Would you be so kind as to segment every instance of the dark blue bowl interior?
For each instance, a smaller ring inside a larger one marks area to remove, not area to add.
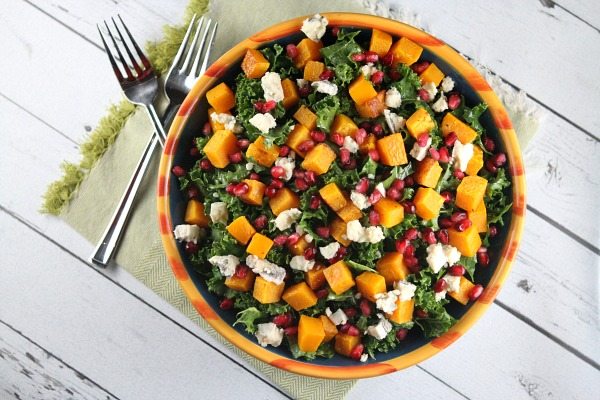
[[[174,158],[174,165],[181,165],[188,168],[193,166],[194,161],[189,155],[188,151],[207,119],[207,113],[208,105],[205,99],[201,99],[191,113],[186,125],[183,130]],[[219,308],[218,299],[208,291],[203,278],[196,272],[184,250],[184,246],[179,243],[178,250],[188,272],[196,287],[215,312],[230,325],[234,324],[236,311],[224,311]],[[454,88],[462,93],[468,106],[479,104],[482,100],[461,75],[449,64],[442,59],[425,49],[421,58],[434,63],[447,75],[451,76],[456,83]],[[475,275],[476,282],[486,286],[495,271],[500,256],[501,248],[506,239],[508,229],[501,229],[489,249],[490,263],[488,267],[484,268],[479,267]],[[394,351],[384,354],[379,354],[376,361],[369,359],[368,363],[389,360],[410,352],[430,342],[432,338],[425,338],[419,329],[412,329],[404,342]],[[183,219],[188,198],[179,189],[177,179],[171,179],[170,190],[170,210],[174,226],[184,223]],[[480,120],[486,131],[487,135],[493,138],[501,149],[505,151],[504,145],[494,124],[490,112],[486,111]],[[309,363],[313,364],[332,366],[356,366],[356,361],[337,355],[330,359],[317,358]],[[451,315],[458,318],[465,314],[470,306],[464,306],[452,301],[447,307]],[[284,46],[290,43],[298,43],[304,36],[301,32],[267,44],[264,47],[277,43]],[[241,58],[236,66],[229,69],[219,81],[231,84],[241,69],[239,65]],[[370,36],[370,30],[364,30],[356,39],[363,47],[367,47]],[[281,356],[291,358],[291,353],[283,346],[276,348],[269,346],[269,350]],[[239,326],[234,328],[242,335],[252,341],[256,341],[253,335],[248,334]],[[333,43],[334,39],[327,35],[323,38],[325,45]],[[510,224],[510,213],[504,221],[507,228]],[[512,198],[512,190],[507,194]]]

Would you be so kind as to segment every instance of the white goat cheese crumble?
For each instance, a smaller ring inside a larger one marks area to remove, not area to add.
[[[319,251],[320,253],[324,258],[328,260],[334,257],[337,253],[341,245],[337,242],[333,242],[327,245],[328,246],[319,247]]]
[[[226,130],[229,130],[235,133],[239,133],[241,130],[241,126],[237,122],[236,118],[232,115],[224,113],[219,113],[213,112],[210,116],[212,121],[222,124]]]
[[[332,312],[328,306],[325,311],[326,315],[334,325],[342,325],[346,323],[347,323],[348,319],[347,315],[345,313],[341,308],[336,311],[332,313]]]
[[[431,105],[431,107],[435,112],[440,113],[448,109],[448,105],[446,97],[444,94],[440,94],[442,95]]]
[[[278,285],[282,283],[285,277],[286,273],[285,269],[277,265],[266,260],[261,259],[254,255],[248,255],[246,259],[246,264],[250,267],[253,272],[259,275],[266,280]]]
[[[283,334],[284,332],[282,328],[277,327],[277,325],[271,322],[267,323],[257,324],[257,331],[255,335],[257,339],[259,344],[263,347],[270,345],[277,347],[280,345],[283,339]]]
[[[434,99],[434,98],[438,92],[438,91],[435,85],[431,82],[428,82],[422,86],[422,90],[423,89],[428,93],[430,101]]]
[[[319,14],[315,14],[315,15],[304,20],[302,25],[301,30],[308,38],[316,42],[320,40],[324,36],[328,22],[327,18]]]
[[[202,231],[200,227],[196,225],[181,224],[176,226],[173,232],[176,240],[181,241],[197,243],[197,240],[201,237]]]
[[[388,127],[392,133],[399,133],[404,126],[405,122],[404,118],[389,110],[385,108],[384,112],[384,116],[386,123]]]
[[[291,208],[293,209],[286,210],[282,212],[276,217],[275,222],[275,226],[281,231],[288,229],[296,222],[301,218],[302,212],[297,208]]]
[[[356,191],[351,191],[350,198],[352,202],[355,206],[361,210],[363,210],[371,206],[367,196],[363,194]]]
[[[250,124],[257,128],[261,133],[268,133],[270,129],[276,127],[276,121],[274,117],[269,113],[256,113],[253,117],[249,119]]]
[[[462,144],[458,139],[454,144],[452,152],[452,157],[456,165],[460,170],[464,172],[467,168],[470,161],[474,154],[474,147],[472,143]]]
[[[441,243],[437,243],[428,246],[426,250],[427,253],[426,260],[429,266],[434,273],[439,272],[445,265],[451,266],[458,262],[460,258],[461,254],[456,248],[450,245],[442,245]]]
[[[338,91],[338,89],[337,85],[329,81],[325,80],[322,80],[318,81],[312,82],[311,86],[317,90],[315,91],[325,94],[333,96],[337,95]]]
[[[397,302],[400,291],[395,289],[391,291],[382,293],[378,293],[374,295],[376,302],[376,308],[388,314],[392,313],[396,310],[397,306]]]
[[[281,82],[281,78],[279,74],[274,72],[266,72],[261,79],[261,85],[263,89],[264,93],[264,97],[266,101],[272,100],[276,102],[282,101],[284,98],[283,88]]]
[[[362,226],[358,220],[354,220],[347,223],[346,232],[347,239],[353,241],[361,243],[377,243],[384,239],[383,230],[378,226],[372,226],[365,228]]]
[[[400,92],[394,87],[392,87],[386,91],[385,98],[385,105],[388,107],[392,108],[396,108],[400,107],[402,101]]]
[[[315,262],[314,260],[310,260],[306,259],[303,255],[298,255],[291,258],[290,262],[290,266],[292,269],[301,271],[306,272],[314,268]]]
[[[359,146],[357,142],[350,136],[345,136],[344,139],[342,147],[343,148],[347,150],[351,153],[355,153],[359,150]]]
[[[376,325],[372,325],[367,328],[367,334],[374,337],[375,339],[380,340],[384,339],[392,329],[392,325],[386,318],[381,318]]]
[[[394,288],[399,291],[398,298],[401,301],[405,301],[409,300],[413,298],[416,290],[416,285],[406,281],[401,280],[394,283]]]
[[[295,162],[293,158],[289,157],[280,157],[275,161],[275,165],[283,168],[285,172],[285,174],[283,178],[283,180],[287,181],[291,179],[293,175],[293,173],[295,166]]]
[[[211,204],[210,211],[209,215],[213,223],[220,223],[227,224],[228,218],[228,212],[226,203],[222,202],[216,202]]]
[[[239,258],[233,255],[227,255],[225,256],[214,256],[209,259],[209,263],[219,268],[219,270],[224,277],[229,277],[235,274],[236,268],[240,263]]]
[[[442,91],[445,93],[452,91],[454,87],[455,83],[453,79],[449,76],[446,76],[442,81],[440,86]]]
[[[422,161],[426,156],[431,145],[432,141],[431,137],[429,137],[427,141],[426,146],[420,146],[416,141],[413,146],[413,147],[409,153],[410,155],[418,161]]]

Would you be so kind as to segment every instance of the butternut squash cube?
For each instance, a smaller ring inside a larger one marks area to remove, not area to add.
[[[253,286],[255,279],[256,275],[252,272],[248,271],[246,275],[242,278],[235,276],[237,275],[232,275],[231,277],[227,277],[225,281],[225,285],[229,288],[241,292],[248,292]]]
[[[340,189],[335,182],[332,182],[319,189],[319,193],[322,198],[329,207],[335,212],[340,210],[345,207],[348,203],[347,199],[345,195]]]
[[[379,139],[376,143],[376,146],[380,156],[380,160],[382,164],[390,166],[396,166],[406,164],[408,161],[404,141],[401,133],[395,133]]]
[[[244,202],[248,204],[257,206],[261,206],[265,189],[266,189],[266,185],[260,181],[256,180],[248,179],[244,179],[243,182],[247,184],[249,188],[249,191],[239,197]]]
[[[324,272],[325,266],[319,265],[314,267],[310,270],[305,273],[305,280],[307,284],[312,290],[316,290],[321,288],[326,282]]]
[[[252,238],[246,250],[247,253],[254,255],[261,259],[265,259],[274,242],[269,238],[259,233],[255,233]]]
[[[301,351],[308,352],[315,352],[324,340],[325,336],[325,331],[321,319],[307,316],[308,315],[301,315],[298,327],[298,346]]]
[[[461,254],[467,257],[472,257],[476,254],[482,243],[477,227],[473,225],[466,230],[461,232],[453,228],[448,228],[449,239],[449,243],[453,246],[457,248]]]
[[[321,62],[317,61],[307,61],[306,66],[305,64],[304,72],[303,76],[305,80],[310,81],[320,81],[320,76],[325,70],[325,64]]]
[[[475,176],[480,171],[484,164],[483,153],[482,149],[478,146],[474,144],[473,151],[473,156],[469,161],[465,172],[468,175]]]
[[[285,287],[285,281],[280,284],[276,284],[265,279],[258,275],[255,280],[254,285],[253,293],[253,297],[262,304],[269,304],[278,302],[281,298],[283,291]]]
[[[441,125],[441,132],[444,137],[453,132],[457,135],[459,141],[464,144],[473,142],[473,141],[477,136],[477,132],[472,128],[468,125],[459,119],[451,113],[447,113],[442,120]]]
[[[206,97],[209,104],[215,109],[217,113],[220,113],[228,111],[235,106],[235,96],[232,90],[224,83],[220,83],[220,84],[211,89],[206,93]]]
[[[389,252],[379,259],[376,265],[376,271],[385,278],[386,285],[390,286],[394,283],[401,280],[405,280],[410,273],[410,272],[403,259],[403,254],[398,252]]]
[[[228,156],[239,151],[239,149],[236,136],[229,130],[220,130],[216,132],[215,131],[206,144],[203,150],[212,165],[218,168],[225,168],[230,162]]]
[[[284,97],[282,103],[285,109],[288,109],[297,104],[299,100],[299,95],[297,85],[291,79],[287,78],[281,81]]]
[[[423,186],[434,188],[437,184],[442,173],[442,168],[439,164],[439,162],[435,160],[430,157],[427,157],[418,163],[414,178],[416,182]]]
[[[323,341],[325,343],[330,341],[335,337],[338,332],[338,331],[336,327],[326,315],[322,315],[318,317],[321,320],[325,334]]]
[[[471,211],[467,211],[468,218],[477,229],[478,232],[487,232],[487,211],[485,201],[481,201],[475,210]]]
[[[206,215],[203,203],[194,199],[188,201],[184,220],[188,224],[197,225],[201,227],[208,227],[210,221],[208,216]]]
[[[262,77],[268,70],[270,63],[263,55],[259,50],[253,49],[248,49],[242,62],[241,67],[246,76],[246,77],[254,79]]]
[[[421,80],[422,84],[433,83],[436,87],[439,86],[445,75],[434,63],[431,63],[420,75]]]
[[[265,144],[265,140],[263,136],[259,136],[254,142],[249,145],[246,154],[246,158],[251,158],[260,165],[268,168],[272,166],[277,159],[279,155],[279,146],[272,144],[270,147]]]
[[[326,279],[330,287],[336,294],[340,294],[346,291],[355,285],[355,283],[351,271],[343,260],[341,260],[324,269],[324,274]]]
[[[358,74],[360,75],[349,85],[348,90],[351,97],[357,105],[362,104],[378,95],[372,84],[371,81],[367,80],[362,74]]]
[[[306,154],[304,160],[301,165],[302,168],[315,172],[317,175],[321,175],[327,172],[333,162],[336,158],[336,153],[332,150],[328,144],[324,143],[319,143]]]
[[[240,243],[246,245],[254,234],[256,233],[255,229],[245,216],[240,216],[231,222],[226,228],[229,233]]]
[[[386,292],[386,285],[385,278],[381,275],[367,271],[363,273],[356,277],[356,281],[357,289],[365,299],[366,298],[374,303],[376,301],[375,296],[376,294]]]
[[[394,56],[393,65],[395,66],[401,63],[405,64],[409,66],[416,62],[420,57],[422,53],[423,48],[406,37],[402,37],[396,42],[392,46],[390,50]]]
[[[304,236],[302,236],[297,242],[292,245],[288,245],[288,248],[291,253],[295,255],[300,255],[304,254],[304,251],[309,247],[309,243],[306,241]]]
[[[472,211],[476,209],[478,205],[482,202],[486,191],[488,182],[485,178],[478,176],[465,176],[456,189],[456,205],[466,211]]]
[[[398,324],[401,324],[412,321],[413,317],[414,307],[414,299],[403,301],[398,300],[396,303],[397,307],[392,314],[386,314],[389,320],[394,322]]]
[[[345,222],[347,223],[354,220],[360,219],[363,215],[360,209],[353,204],[348,198],[346,198],[347,204],[341,209],[336,212],[339,217]]]
[[[351,118],[343,114],[337,114],[331,126],[330,131],[331,133],[335,133],[339,134],[343,136],[353,136],[356,131],[358,127]]]
[[[475,285],[473,283],[463,276],[461,276],[460,283],[460,287],[459,291],[453,292],[448,292],[448,295],[460,303],[466,305],[469,301],[469,295],[471,291]]]
[[[288,188],[283,188],[277,191],[276,195],[269,200],[269,204],[273,213],[277,216],[282,212],[292,208],[298,208],[300,203],[298,196]]]
[[[286,145],[292,149],[297,154],[303,157],[306,155],[306,152],[300,150],[299,148],[300,144],[307,140],[311,140],[310,130],[303,125],[299,123],[294,125],[294,127],[288,135],[288,137],[286,141]]]
[[[208,110],[208,121],[210,124],[212,133],[213,132],[215,132],[219,130],[223,130],[225,129],[224,124],[220,123],[219,122],[212,119],[211,116],[214,112],[218,114],[214,108],[210,107]],[[229,112],[224,112],[224,114],[231,115],[231,113]]]
[[[293,60],[297,69],[303,69],[308,61],[316,61],[322,58],[320,51],[323,46],[322,42],[319,41],[315,42],[310,39],[306,38],[301,40],[297,46],[298,51],[298,55]]]
[[[312,112],[307,106],[301,105],[295,113],[294,112],[293,118],[309,130],[314,130],[316,127],[317,119],[317,115]]]
[[[349,357],[352,351],[360,342],[360,336],[353,336],[342,333],[338,333],[335,337],[335,341],[334,348],[337,353],[345,356]]]
[[[285,301],[293,308],[297,311],[303,310],[303,309],[314,306],[317,303],[318,299],[310,287],[305,282],[301,282],[292,286],[291,286],[285,290],[282,296],[283,300]]]
[[[343,220],[339,218],[334,218],[330,224],[330,233],[333,238],[343,246],[347,247],[352,243],[348,239],[346,235],[347,227],[347,223]]]
[[[355,104],[355,107],[360,116],[364,118],[376,118],[382,114],[386,108],[385,101],[385,91],[382,90],[374,97],[368,100],[361,104]]]
[[[370,134],[368,134],[363,143],[359,145],[359,152],[362,154],[366,154],[371,150],[375,149],[376,147],[377,138],[374,135]]]
[[[386,228],[390,228],[395,226],[404,220],[404,209],[401,204],[391,199],[387,198],[381,198],[373,207],[378,213],[380,217],[380,224]]]
[[[415,205],[417,215],[426,220],[430,220],[437,217],[444,202],[444,198],[432,188],[419,187],[413,201]]]
[[[435,128],[435,121],[431,117],[429,113],[423,108],[419,108],[410,116],[406,122],[406,127],[409,133],[416,139],[423,133],[428,133]]]
[[[380,57],[384,57],[389,51],[392,44],[392,36],[385,32],[381,31],[377,29],[373,29],[371,36],[369,50],[377,53]]]

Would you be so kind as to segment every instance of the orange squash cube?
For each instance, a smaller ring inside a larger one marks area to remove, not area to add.
[[[254,234],[256,233],[255,229],[245,216],[240,216],[231,222],[226,228],[229,233],[240,243],[246,245]]]
[[[298,196],[288,188],[283,188],[277,191],[274,197],[270,198],[269,203],[271,209],[273,213],[277,216],[282,212],[292,208],[298,208],[300,203]]]
[[[416,62],[420,57],[422,53],[423,48],[406,37],[402,37],[396,42],[392,46],[390,50],[394,56],[393,61],[393,65],[395,66],[401,63],[405,64],[409,66]]]
[[[296,124],[289,134],[285,144],[292,149],[297,154],[303,157],[306,155],[306,152],[300,150],[299,147],[301,143],[308,140],[312,140],[310,134],[310,130],[301,124]]]
[[[396,303],[397,308],[390,314],[386,314],[389,320],[394,322],[398,324],[401,324],[412,321],[413,317],[414,307],[414,298],[409,300],[403,301],[398,300]]]
[[[217,113],[220,113],[228,111],[235,106],[235,96],[232,90],[224,83],[220,83],[220,84],[211,89],[206,93],[206,97],[209,104],[215,109]]]
[[[247,253],[254,255],[261,259],[265,259],[274,242],[269,238],[259,233],[255,233],[252,238],[246,250]]]
[[[281,81],[284,97],[282,103],[285,109],[288,109],[297,104],[299,100],[299,95],[297,85],[291,79],[287,78]]]
[[[363,215],[360,209],[353,204],[348,198],[346,198],[347,204],[341,209],[336,212],[339,217],[345,222],[347,223],[354,220],[360,219]]]
[[[453,228],[448,228],[449,239],[449,243],[453,246],[457,248],[461,254],[467,257],[472,257],[476,254],[482,243],[477,227],[473,225],[466,230],[461,232]]]
[[[228,156],[239,151],[239,149],[236,136],[229,130],[220,130],[215,132],[214,132],[206,144],[203,150],[212,165],[217,168],[225,168],[230,162]]]
[[[348,90],[350,95],[354,102],[358,105],[365,103],[366,101],[374,98],[378,94],[374,88],[370,80],[367,80],[362,74],[358,74],[360,75],[349,85]]]
[[[297,242],[292,245],[288,245],[288,248],[291,253],[295,255],[300,255],[304,254],[304,251],[309,247],[309,243],[306,241],[304,236],[302,236]]]
[[[223,130],[225,129],[224,124],[221,123],[212,119],[211,115],[214,113],[219,114],[214,108],[210,107],[208,110],[208,120],[210,124],[212,133],[213,132],[215,132],[219,130]],[[231,115],[231,113],[229,112],[224,112],[224,114]]]
[[[307,284],[312,290],[316,290],[321,288],[326,282],[325,276],[323,272],[325,268],[321,265],[319,265],[314,267],[310,270],[305,273],[305,280]]]
[[[451,113],[447,113],[442,120],[441,125],[441,132],[444,137],[453,132],[457,135],[459,141],[463,144],[470,143],[474,141],[477,136],[477,132],[472,128],[468,125],[459,119]]]
[[[423,108],[419,108],[410,116],[406,122],[406,127],[409,133],[416,139],[423,133],[428,133],[435,128],[435,121],[431,117],[429,113]]]
[[[262,77],[268,70],[270,63],[263,55],[259,50],[253,49],[248,49],[242,62],[241,67],[246,76],[246,77],[254,79]]]
[[[314,306],[317,303],[318,299],[310,287],[305,282],[301,282],[292,286],[291,286],[285,290],[282,296],[283,300],[285,301],[293,308],[297,311],[303,310],[303,309]]]
[[[205,213],[205,211],[203,203],[194,199],[190,199],[187,204],[186,211],[184,219],[187,224],[197,225],[201,227],[208,227],[210,221],[209,217]]]
[[[478,146],[474,144],[473,151],[473,156],[469,161],[465,172],[468,175],[475,176],[480,171],[484,164],[483,153],[482,149]]]
[[[355,104],[355,107],[360,116],[364,118],[376,118],[382,114],[386,108],[385,101],[385,91],[382,90],[374,97],[368,100],[361,104]]]
[[[349,357],[352,351],[360,342],[360,336],[353,336],[341,333],[338,333],[335,337],[335,341],[334,348],[337,353],[345,356]]]
[[[469,295],[471,291],[475,285],[473,283],[463,276],[461,276],[460,283],[460,287],[459,291],[453,292],[448,292],[448,295],[460,303],[466,305],[469,301]]]
[[[431,63],[420,75],[421,80],[422,84],[433,83],[436,87],[439,86],[445,75],[434,63]]]
[[[395,133],[379,139],[376,143],[376,146],[380,156],[380,160],[382,164],[390,166],[396,166],[406,164],[408,161],[404,141],[401,133]]]
[[[466,176],[457,187],[456,192],[456,205],[466,211],[472,211],[476,209],[478,205],[482,202],[486,191],[488,182],[485,178],[477,176]]]
[[[325,336],[325,331],[321,319],[307,316],[308,315],[301,315],[298,327],[298,346],[302,352],[315,352],[324,340]]]
[[[306,38],[301,40],[297,46],[298,51],[298,55],[293,60],[297,69],[303,69],[308,61],[316,61],[322,58],[320,51],[323,46],[322,42],[319,41],[315,42],[310,39]]]
[[[334,264],[324,269],[324,274],[326,279],[330,287],[335,294],[340,294],[346,291],[355,285],[354,279],[350,270],[344,261],[339,261]]]
[[[376,269],[380,275],[384,277],[386,285],[390,286],[394,283],[401,280],[405,280],[410,273],[410,272],[403,259],[403,254],[398,252],[389,252],[379,259],[376,265]]]
[[[413,201],[415,205],[417,215],[426,220],[430,220],[437,217],[444,202],[444,198],[432,188],[419,187]]]
[[[348,239],[346,235],[347,227],[347,223],[343,220],[339,218],[334,218],[330,224],[330,233],[333,238],[343,246],[347,247],[352,243]]]
[[[333,162],[336,158],[336,153],[330,148],[328,144],[324,143],[319,143],[306,154],[304,160],[301,165],[302,168],[315,172],[317,175],[321,175],[327,172]]]
[[[325,334],[323,341],[325,343],[330,341],[335,337],[338,332],[338,331],[336,327],[326,315],[322,315],[318,317],[321,320]]]
[[[320,76],[325,70],[325,64],[321,62],[317,61],[307,61],[306,66],[305,64],[304,72],[303,76],[305,80],[310,81],[320,81]]]
[[[263,198],[266,185],[260,181],[256,180],[248,179],[244,179],[243,182],[247,184],[249,188],[248,192],[240,196],[240,199],[244,202],[251,205],[260,206],[262,205]]]
[[[249,270],[243,278],[238,277],[235,275],[226,278],[225,285],[229,288],[236,291],[243,292],[248,292],[253,286],[255,279],[256,275]]]
[[[348,203],[346,196],[334,182],[332,182],[319,189],[319,193],[322,198],[329,207],[335,212],[340,210],[345,207]]]
[[[317,119],[317,115],[312,112],[309,108],[302,104],[294,114],[293,118],[309,130],[314,130],[316,127]]]
[[[259,136],[255,141],[248,146],[246,153],[246,157],[250,158],[260,165],[268,168],[271,167],[278,157],[280,148],[277,145],[273,144],[270,147],[265,144],[265,140],[263,136]]]
[[[440,177],[442,173],[442,168],[439,164],[439,162],[435,160],[430,157],[427,157],[418,163],[414,178],[416,182],[423,186],[434,188],[437,184]]]
[[[377,138],[374,135],[370,134],[368,134],[363,143],[359,145],[359,152],[362,154],[366,154],[371,150],[375,149],[376,147]]]
[[[487,232],[487,211],[485,201],[481,201],[475,210],[471,211],[467,211],[468,218],[477,229],[478,232]]]
[[[356,277],[356,281],[357,289],[361,294],[365,298],[373,302],[376,302],[375,295],[381,293],[386,292],[386,285],[385,278],[381,275],[367,271],[363,273]]]
[[[387,198],[381,198],[378,202],[374,204],[374,210],[377,211],[380,217],[380,224],[386,228],[390,228],[395,226],[404,220],[404,209],[401,204],[391,199]]]
[[[343,136],[353,136],[356,131],[358,127],[351,118],[343,114],[337,114],[331,126],[330,131],[331,133],[335,133],[339,134]]]
[[[384,57],[389,51],[392,44],[392,36],[385,32],[381,31],[377,29],[373,29],[372,32],[370,41],[369,50],[377,53],[379,57]]]
[[[278,302],[281,298],[283,291],[285,287],[285,281],[280,284],[276,284],[265,279],[258,275],[255,280],[254,285],[253,293],[253,297],[262,304],[269,304]]]

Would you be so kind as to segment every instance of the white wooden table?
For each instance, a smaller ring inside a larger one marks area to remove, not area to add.
[[[89,399],[284,398],[285,394],[121,269],[107,272],[95,270],[85,262],[93,247],[60,221],[37,213],[47,183],[59,176],[59,161],[78,158],[77,145],[101,117],[106,106],[121,97],[99,42],[94,23],[119,12],[139,39],[158,38],[162,24],[180,22],[186,1],[40,0],[6,0],[0,12],[0,129],[2,147],[0,162],[0,399]],[[525,90],[547,115],[526,153],[528,197],[526,232],[512,273],[494,305],[466,336],[436,357],[405,371],[359,382],[348,398],[533,399],[597,399],[600,391],[600,332],[598,310],[600,242],[600,81],[597,64],[600,59],[600,7],[596,1],[506,0],[501,2],[417,0],[401,2],[419,15],[432,32],[465,54],[480,60],[513,86]]]

